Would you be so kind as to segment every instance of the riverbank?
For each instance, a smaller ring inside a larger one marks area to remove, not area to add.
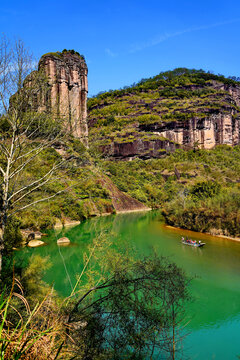
[[[145,208],[136,209],[130,210],[126,210],[116,211],[116,214],[123,214],[130,213],[141,212],[152,211],[152,209],[147,207]]]
[[[24,245],[31,240],[35,241],[35,243],[38,239],[40,245],[41,242],[40,239],[47,234],[37,231],[29,229],[20,229],[23,239],[23,243]],[[93,217],[104,217],[116,214],[125,214],[129,213],[142,212],[151,211],[152,209],[148,207],[142,207],[141,205],[141,207],[133,209],[128,209],[116,211],[115,213],[107,212],[97,214]],[[61,220],[57,219],[55,224],[53,227],[54,230],[60,230],[66,228],[76,227],[82,223],[81,221],[72,220],[68,218],[69,219],[64,219],[64,221],[59,221]]]
[[[223,239],[238,242],[240,242],[240,237],[234,237],[220,233],[215,233],[220,231],[216,229],[212,229],[212,231],[206,232],[199,232],[189,229],[185,229],[178,227],[173,226],[165,223],[164,226],[166,229],[170,229],[177,232],[181,236],[183,235],[194,238],[199,237],[204,238],[204,237],[208,238],[209,236],[214,239]],[[114,213],[110,213],[104,212],[106,213],[97,214],[96,217],[104,217],[112,215],[116,215],[136,213],[141,213],[152,211],[152,209],[148,207],[143,207],[145,208],[140,207],[140,208],[120,210]],[[57,221],[53,228],[56,230],[60,230],[64,228],[68,228],[75,227],[81,224],[82,222],[69,219],[64,219],[64,222]],[[42,236],[47,234],[42,234],[40,231],[20,230],[25,240],[26,236],[30,234],[31,239],[40,240]]]
[[[233,241],[240,242],[240,238],[238,237],[234,237],[228,236],[221,234],[214,234],[210,232],[203,233],[177,227],[176,227],[169,225],[165,224],[164,227],[174,230],[178,231],[180,235],[187,234],[189,237],[191,232],[191,237],[196,236],[194,237],[203,236],[207,236],[207,237],[211,236],[212,238],[216,238],[225,239]]]

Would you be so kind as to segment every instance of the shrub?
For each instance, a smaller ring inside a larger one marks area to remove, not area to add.
[[[199,182],[194,185],[190,191],[190,195],[191,194],[193,198],[201,199],[209,197],[212,197],[218,194],[219,194],[221,186],[220,185],[220,184],[214,181],[202,181],[204,182]]]
[[[22,236],[20,230],[20,226],[21,222],[17,219],[13,217],[10,217],[7,223],[6,229],[4,233],[4,243],[6,244],[5,247],[4,252],[7,254],[11,253],[13,247],[17,247],[21,244],[22,240]]]

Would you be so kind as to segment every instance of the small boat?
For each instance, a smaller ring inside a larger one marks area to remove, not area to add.
[[[195,241],[190,239],[186,239],[182,238],[181,240],[182,244],[183,244],[195,247],[202,247],[206,244],[201,242],[202,241]]]

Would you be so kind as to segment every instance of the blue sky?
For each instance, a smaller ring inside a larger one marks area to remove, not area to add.
[[[178,67],[201,68],[223,74],[227,76],[231,75],[240,76],[240,1],[212,0],[181,0],[137,0],[119,1],[111,0],[93,1],[85,0],[54,1],[0,0],[0,32],[11,38],[21,38],[37,59],[44,53],[52,51],[60,51],[65,48],[74,49],[85,55],[89,70],[89,96],[103,90],[114,89],[129,85],[143,78],[156,75],[160,72]]]

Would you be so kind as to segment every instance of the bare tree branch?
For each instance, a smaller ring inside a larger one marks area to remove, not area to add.
[[[2,142],[0,142],[0,145],[3,151],[5,156],[8,157],[9,157],[9,152],[7,148],[6,148]]]
[[[42,177],[39,179],[31,183],[20,189],[14,193],[9,197],[9,201],[13,198],[15,197],[22,192],[25,191],[31,187],[35,186],[35,187],[30,190],[22,195],[22,196],[12,203],[14,204],[20,201],[34,191],[43,186],[51,180],[53,179],[51,177],[55,171],[65,162],[63,161],[62,160],[61,164],[58,164],[55,166],[47,173]],[[38,184],[37,186],[34,185]]]
[[[23,171],[24,168],[43,151],[44,147],[40,147],[39,145],[39,149],[38,147],[37,152],[35,148],[36,153],[29,158],[21,165],[10,174],[10,179],[17,175],[19,172]]]
[[[20,208],[19,208],[12,212],[10,212],[9,216],[11,216],[18,212],[23,210],[34,205],[38,204],[38,203],[46,201],[52,199],[58,195],[68,190],[70,187],[69,188],[62,190],[61,190],[54,194],[50,196],[40,199],[39,199],[28,204]]]

